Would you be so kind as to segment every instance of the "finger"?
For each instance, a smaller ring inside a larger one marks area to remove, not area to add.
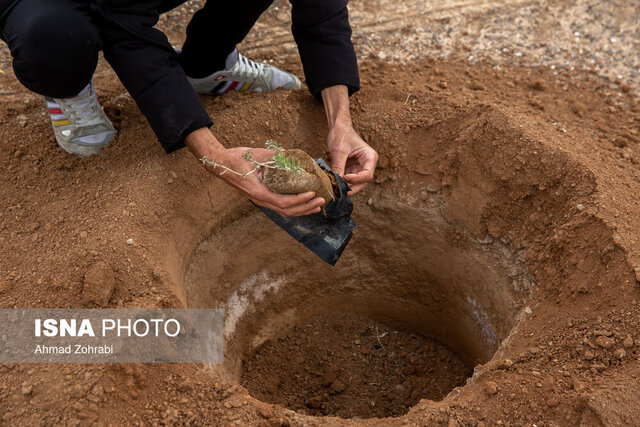
[[[321,207],[318,207],[311,210],[297,214],[291,216],[299,217],[304,216],[305,216],[317,213],[321,211]]]
[[[318,212],[325,203],[324,199],[318,197],[303,205],[288,209],[284,210],[283,214],[289,217],[302,216],[309,215],[307,214]]]
[[[355,174],[348,174],[344,176],[345,181],[350,184],[360,184],[369,182],[373,180],[373,170],[363,170]]]
[[[308,202],[301,205],[285,208],[275,205],[264,200],[254,199],[250,199],[256,204],[274,211],[283,217],[300,216],[305,215],[319,211],[321,206],[324,205],[324,199],[318,197],[313,199]]]
[[[264,189],[257,194],[253,195],[253,198],[264,201],[282,210],[301,205],[310,202],[315,196],[315,192],[308,192],[295,195],[280,195],[273,192],[264,187]]]
[[[349,152],[346,150],[336,150],[331,153],[332,159],[332,164],[331,168],[333,172],[341,176],[343,176]]]
[[[359,192],[364,189],[367,185],[367,183],[362,183],[364,184],[360,184],[354,185],[352,188],[350,185],[351,189],[348,193],[349,196],[353,195]]]

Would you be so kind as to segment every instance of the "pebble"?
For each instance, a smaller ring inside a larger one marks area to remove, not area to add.
[[[128,238],[130,239],[127,239],[126,243],[129,245],[133,245],[134,243],[134,239],[132,238]]]
[[[532,310],[531,308],[527,306],[524,310],[526,314],[532,314]]]
[[[513,366],[514,364],[513,360],[510,359],[506,359],[502,362],[501,366],[503,369],[507,369]]]
[[[633,347],[634,343],[633,339],[630,335],[626,335],[628,336],[623,340],[623,347],[628,349],[632,347]]]
[[[86,231],[82,231],[80,234],[80,238],[85,239],[88,237],[88,233]]]
[[[625,350],[621,349],[616,349],[613,354],[614,356],[615,357],[620,360],[624,359],[626,357],[626,353]]]
[[[609,338],[604,336],[598,336],[595,341],[597,345],[605,349],[609,349],[613,347],[615,345],[615,341],[613,338]]]
[[[33,390],[33,386],[32,385],[27,383],[28,382],[23,382],[21,385],[21,394],[24,395],[28,395],[32,394]]]
[[[580,211],[582,211],[587,208],[582,204],[578,204],[577,207],[577,209]]]
[[[485,390],[488,395],[491,396],[495,395],[498,391],[498,387],[496,383],[493,381],[488,381],[485,385]]]
[[[586,350],[584,354],[584,359],[588,361],[590,361],[594,359],[595,358],[595,354],[590,350]]]
[[[559,404],[559,400],[553,396],[546,401],[547,406],[553,408],[558,406]]]
[[[342,380],[338,379],[331,384],[331,385],[329,389],[329,394],[333,395],[338,394],[346,390],[347,386],[346,385]]]
[[[85,274],[82,295],[85,303],[101,306],[107,305],[115,289],[115,274],[112,268],[106,262],[100,261],[92,265]]]

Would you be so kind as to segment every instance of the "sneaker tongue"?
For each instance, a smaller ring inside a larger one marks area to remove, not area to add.
[[[89,84],[79,93],[75,96],[78,97],[87,96],[89,93],[90,88],[90,84]]]
[[[225,63],[225,69],[228,70],[232,68],[238,61],[239,57],[239,52],[237,48],[227,56]]]

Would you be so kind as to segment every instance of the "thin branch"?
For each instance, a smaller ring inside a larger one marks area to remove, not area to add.
[[[268,150],[275,151],[275,153],[271,161],[261,162],[254,159],[253,152],[250,151],[246,152],[242,155],[243,159],[251,163],[254,167],[252,170],[242,173],[236,171],[222,164],[218,163],[216,159],[212,160],[205,156],[200,159],[203,165],[212,167],[215,169],[219,167],[223,169],[220,175],[230,172],[239,176],[245,177],[253,173],[262,167],[265,168],[287,170],[292,173],[306,172],[300,165],[300,160],[296,164],[296,159],[292,156],[286,157],[283,153],[284,150],[274,140],[268,140],[265,144]]]

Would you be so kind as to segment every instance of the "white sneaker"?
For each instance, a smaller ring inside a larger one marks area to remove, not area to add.
[[[99,154],[101,148],[105,146],[114,138],[116,131],[100,105],[97,98],[92,80],[77,96],[63,99],[45,97],[47,108],[58,145],[63,148],[66,152],[84,157]]]
[[[300,81],[295,75],[266,64],[256,62],[243,56],[235,49],[226,59],[226,69],[203,78],[188,78],[191,84],[198,93],[207,94],[216,96],[232,90],[243,92],[247,90],[264,93],[280,88],[295,90],[299,89],[303,86]]]

